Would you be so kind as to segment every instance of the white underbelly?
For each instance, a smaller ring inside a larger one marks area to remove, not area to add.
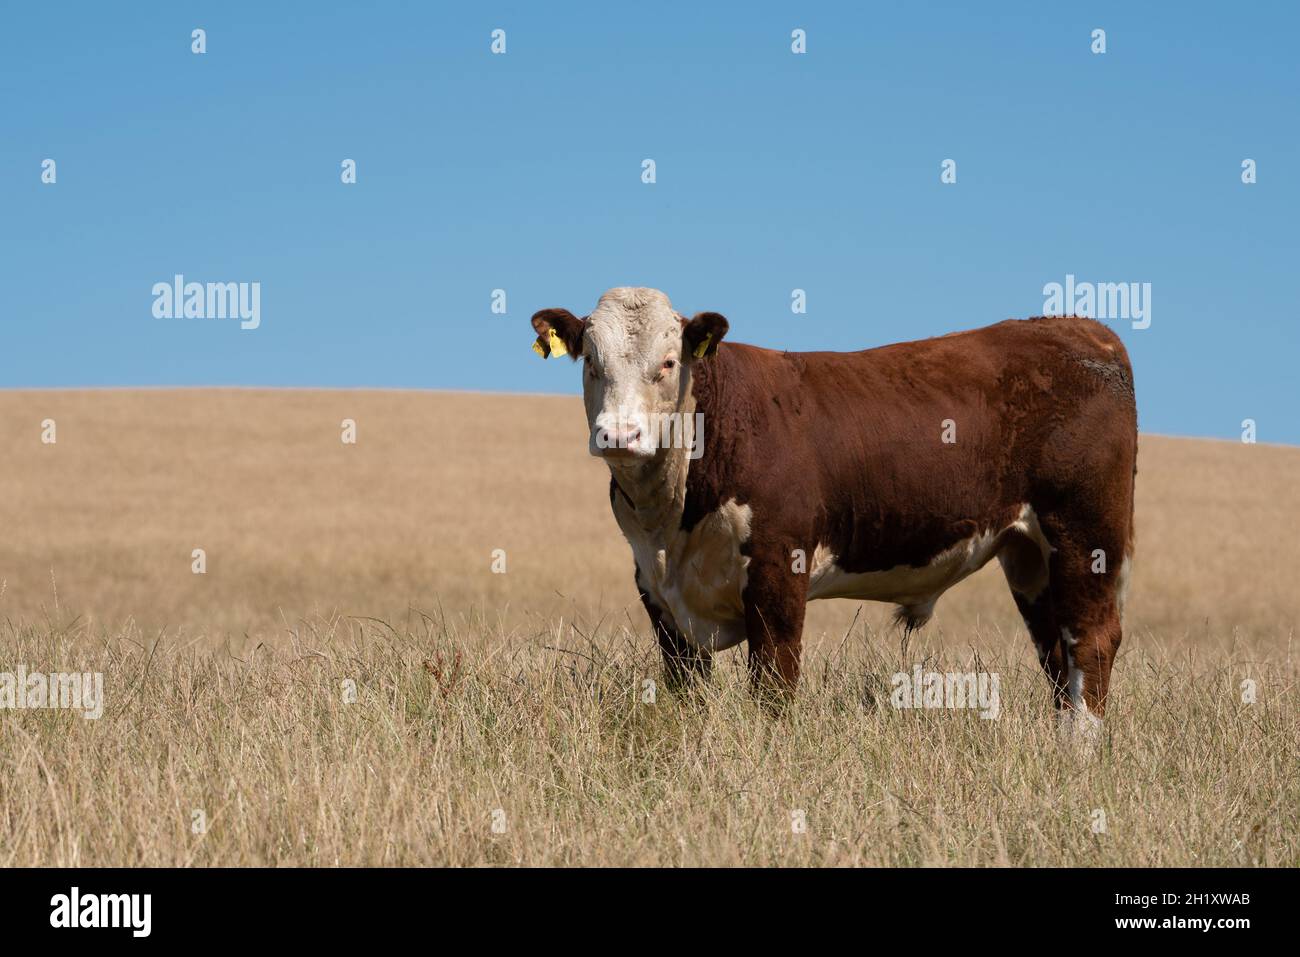
[[[743,595],[749,561],[739,550],[750,536],[752,511],[731,501],[704,518],[690,533],[678,531],[664,539],[624,529],[639,569],[638,583],[672,627],[697,648],[722,651],[745,640]],[[1000,550],[1008,532],[1020,532],[1041,546],[1045,558],[1050,551],[1031,508],[1024,504],[1016,520],[1005,528],[989,529],[956,543],[922,566],[898,566],[880,571],[850,572],[840,567],[833,552],[819,544],[815,550],[809,577],[808,600],[838,598],[896,603],[926,616],[941,594],[985,565]]]
[[[909,607],[930,607],[942,593],[986,564],[996,553],[1001,541],[1001,530],[991,530],[967,538],[941,553],[924,566],[901,565],[885,570],[862,572],[848,572],[838,565],[835,556],[822,546],[817,547],[810,572],[808,599],[843,598],[889,602]]]

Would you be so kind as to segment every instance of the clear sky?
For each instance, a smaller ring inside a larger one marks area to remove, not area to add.
[[[1151,283],[1149,328],[1114,321],[1134,360],[1142,430],[1238,439],[1243,418],[1256,419],[1260,442],[1300,443],[1299,304],[1300,4],[966,3],[375,3],[353,4],[207,3],[7,3],[0,32],[0,386],[260,385],[578,392],[577,369],[530,352],[529,314],[550,305],[585,314],[608,286],[661,287],[682,313],[716,309],[730,318],[732,339],[792,350],[864,348],[1043,312],[1048,282]],[[155,318],[152,287],[179,274],[198,282],[260,282],[260,323]],[[807,313],[791,313],[792,289],[806,290]],[[356,160],[357,183],[341,183],[342,160]],[[206,29],[207,53],[191,52],[193,29]],[[491,312],[493,289],[506,290],[506,315]],[[791,53],[793,29],[806,30],[806,54]],[[1255,159],[1257,183],[1242,184],[1242,160]],[[957,183],[941,183],[943,160],[956,161]],[[506,30],[506,54],[490,52],[496,28]],[[56,183],[41,183],[43,160],[55,159]],[[656,183],[642,183],[642,160],[655,160]],[[1106,53],[1092,53],[1095,28],[1106,30]]]

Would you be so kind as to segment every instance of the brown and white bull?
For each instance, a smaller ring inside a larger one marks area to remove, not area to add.
[[[1104,712],[1133,548],[1133,502],[1137,437],[1133,378],[1125,349],[1116,335],[1099,322],[1075,317],[1011,320],[971,331],[850,353],[781,351],[723,342],[729,322],[713,311],[682,318],[663,293],[646,287],[608,290],[585,319],[559,308],[533,315],[537,352],[581,359],[591,452],[608,462],[612,511],[633,552],[638,589],[662,649],[668,680],[678,683],[709,670],[713,653],[747,640],[755,685],[791,692],[797,681],[806,601],[823,597],[895,602],[907,628],[925,623],[942,593],[997,557],[1067,723],[1095,728]]]

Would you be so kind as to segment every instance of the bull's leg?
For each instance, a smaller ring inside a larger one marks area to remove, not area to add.
[[[656,628],[663,659],[666,686],[671,690],[682,690],[690,686],[697,679],[708,681],[712,666],[712,653],[693,646],[675,629],[661,622]]]
[[[712,660],[711,652],[698,649],[689,642],[666,619],[664,615],[645,592],[641,590],[640,597],[645,607],[661,649],[664,666],[665,685],[671,690],[680,690],[689,686],[697,678],[707,680],[711,672]]]
[[[1052,610],[1050,595],[1046,591],[1033,600],[1013,590],[1013,596],[1034,644],[1040,662],[1052,688],[1055,705],[1058,710],[1068,706],[1068,671],[1063,646],[1060,640],[1060,630]]]
[[[1043,539],[1035,521],[1034,534],[1016,532],[1008,536],[999,553],[998,558],[1018,609],[1034,643],[1039,661],[1051,684],[1057,710],[1068,706],[1067,666],[1059,627],[1056,621],[1051,597],[1049,567],[1050,544]]]
[[[757,694],[771,701],[779,702],[792,696],[799,678],[802,631],[806,606],[807,575],[795,573],[789,565],[780,561],[764,563],[751,559],[743,598],[751,680]]]

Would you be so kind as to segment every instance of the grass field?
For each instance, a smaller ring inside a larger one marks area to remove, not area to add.
[[[785,716],[773,719],[749,699],[742,653],[725,653],[708,691],[686,699],[644,690],[659,674],[658,653],[631,584],[631,557],[609,513],[606,467],[586,455],[584,418],[577,398],[332,391],[0,392],[0,671],[103,672],[106,705],[99,721],[66,710],[0,710],[0,865],[725,864],[1300,865],[1300,731],[1296,656],[1300,449],[1142,436],[1137,487],[1137,552],[1126,626],[1101,748],[1087,756],[1058,746],[1046,683],[995,564],[945,596],[930,627],[904,644],[885,606],[823,601],[809,608],[801,698]],[[897,711],[888,704],[889,675],[918,665],[938,671],[991,671],[1001,675],[1001,715],[994,721],[964,711]],[[357,421],[357,444],[340,442],[342,419]],[[192,573],[193,550],[206,551],[206,574]],[[55,420],[57,443],[41,442],[45,419]],[[504,550],[506,573],[493,573],[494,549]]]

